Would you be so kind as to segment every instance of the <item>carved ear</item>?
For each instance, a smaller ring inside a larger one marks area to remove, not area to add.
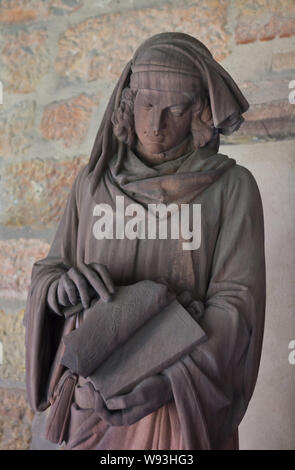
[[[114,110],[111,119],[113,126],[113,131],[115,135],[120,141],[124,142],[129,145],[132,145],[135,141],[134,115],[133,112],[134,99],[137,93],[129,88],[124,88],[122,92],[120,104],[118,108]]]
[[[207,104],[200,113],[199,109],[193,108],[192,121],[191,126],[191,130],[193,138],[194,143],[197,148],[205,146],[213,137],[214,129],[213,120],[210,106],[211,105]]]

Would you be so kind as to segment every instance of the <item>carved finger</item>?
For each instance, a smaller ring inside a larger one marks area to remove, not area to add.
[[[190,291],[186,290],[184,290],[179,294],[177,295],[177,299],[181,305],[185,307],[186,308],[194,299]]]
[[[129,408],[146,403],[155,396],[157,396],[157,393],[164,389],[165,381],[166,378],[162,380],[163,377],[153,376],[145,379],[135,387],[132,391],[127,394],[119,395],[113,397],[106,401],[106,404],[109,410],[124,409]]]
[[[115,286],[108,269],[104,264],[92,263],[91,266],[97,271],[100,276],[106,287],[109,293],[111,293],[111,294],[115,292]]]
[[[125,409],[129,408],[138,404],[143,404],[144,402],[141,393],[137,393],[134,390],[128,394],[116,396],[106,401],[107,408],[110,410],[116,410]]]
[[[111,300],[111,296],[103,282],[98,274],[92,269],[87,266],[82,266],[84,267],[80,267],[80,270],[85,277],[95,290],[98,295],[102,298],[102,300],[106,302]]]
[[[88,283],[84,276],[76,269],[75,268],[71,268],[67,273],[69,277],[74,283],[77,289],[81,299],[82,304],[84,308],[88,308],[90,301],[91,295],[91,287]]]
[[[64,278],[66,275],[66,273],[60,277],[60,280],[58,284],[57,291],[58,303],[63,306],[70,306],[71,304],[69,300],[66,292],[64,286]]]
[[[47,302],[51,309],[57,314],[62,316],[62,314],[59,307],[57,299],[57,288],[59,283],[59,279],[53,281],[48,290],[47,297]]]
[[[66,272],[63,278],[63,283],[64,289],[67,295],[69,300],[72,305],[76,305],[78,303],[78,299],[76,287],[74,283],[67,274]]]

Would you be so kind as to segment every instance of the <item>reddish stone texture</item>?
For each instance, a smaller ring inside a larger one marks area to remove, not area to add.
[[[30,282],[32,266],[34,262],[45,257],[47,255],[49,248],[49,244],[43,241],[36,239],[26,239],[21,238],[17,239],[0,240],[0,297],[5,298],[18,298],[25,299],[27,295]]]
[[[4,209],[1,215],[1,222],[8,226],[19,226],[30,225],[37,228],[42,229],[56,226],[63,212],[68,195],[78,171],[87,163],[89,157],[82,156],[71,159],[62,161],[52,160],[33,160],[7,165],[4,170],[3,175],[2,196]]]
[[[65,100],[48,105],[43,112],[40,128],[43,137],[48,140],[63,140],[64,146],[67,147],[73,147],[82,143],[86,137],[90,123],[93,109],[98,106],[98,95],[92,97],[81,93],[81,95]]]
[[[4,66],[1,70],[1,79],[4,83],[4,89],[7,92],[22,93],[29,93],[34,91],[37,85],[49,69],[49,53],[46,45],[47,33],[45,30],[35,30],[30,32],[26,31],[19,30],[3,34],[4,46],[1,53],[1,60]]]
[[[258,40],[262,41],[271,40],[277,36],[282,37],[287,37],[295,34],[295,4],[294,0],[238,0],[234,3],[237,9],[237,24],[235,32],[235,39],[238,44],[243,44],[253,42]]]
[[[0,106],[0,157],[9,157],[20,156],[26,154],[30,148],[33,142],[33,138],[35,122],[35,116],[36,102],[29,100],[31,101],[23,101],[6,110],[6,105]]]
[[[29,449],[32,435],[31,428],[33,417],[33,413],[28,404],[25,391],[16,389],[8,389],[0,388],[0,450],[24,450]]]
[[[40,0],[3,0],[0,5],[0,23],[18,23],[35,20],[41,18],[47,17],[48,13],[48,7],[44,1]]]
[[[228,0],[204,0],[194,3],[189,7],[176,7],[166,5],[160,8],[148,8],[140,10],[130,10],[118,13],[107,14],[94,18],[90,18],[69,28],[61,37],[59,41],[59,50],[55,66],[58,74],[72,78],[86,79],[90,81],[102,78],[117,78],[128,60],[132,57],[135,50],[146,38],[158,33],[168,31],[178,31],[187,33],[196,37],[206,44],[217,60],[221,60],[229,54],[228,44],[229,34],[226,30]]]
[[[69,2],[62,0],[2,0],[0,7],[0,23],[9,24],[20,23],[32,21],[39,19],[46,19],[50,13],[57,11],[60,12],[72,13],[82,6],[82,2],[77,0],[72,0]]]

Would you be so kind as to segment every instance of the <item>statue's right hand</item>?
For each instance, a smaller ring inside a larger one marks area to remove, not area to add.
[[[48,289],[47,300],[48,304],[55,312],[60,314],[60,306],[66,307],[76,305],[80,302],[82,303],[84,309],[89,307],[91,299],[96,296],[100,297],[103,301],[107,301],[111,300],[111,294],[113,294],[115,290],[114,284],[106,266],[98,263],[93,263],[90,265],[85,265],[83,268],[83,273],[76,268],[72,267],[57,280],[52,283]]]
[[[60,278],[57,288],[57,299],[59,304],[63,306],[68,306],[75,305],[81,301],[84,308],[88,308],[90,301],[91,294],[90,296],[91,287],[85,278],[77,269],[72,267],[68,272],[63,274]]]

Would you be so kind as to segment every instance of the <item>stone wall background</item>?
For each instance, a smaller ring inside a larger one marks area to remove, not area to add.
[[[265,214],[267,269],[267,305],[265,338],[259,378],[249,409],[240,427],[240,446],[245,449],[295,449],[294,367],[288,363],[288,344],[295,336],[294,303],[294,182],[295,106],[288,102],[289,82],[295,79],[295,0],[149,0],[0,0],[0,79],[3,85],[3,102],[0,106],[0,170],[1,174],[0,233],[0,339],[3,351],[3,362],[0,366],[0,449],[26,449],[30,447],[32,414],[27,405],[24,380],[24,334],[22,320],[33,262],[46,256],[69,192],[79,168],[87,162],[104,109],[121,70],[138,45],[149,36],[164,31],[182,31],[195,36],[207,45],[215,57],[231,74],[244,92],[251,105],[244,124],[238,133],[224,140],[221,150],[251,170],[257,180],[262,195]]]

